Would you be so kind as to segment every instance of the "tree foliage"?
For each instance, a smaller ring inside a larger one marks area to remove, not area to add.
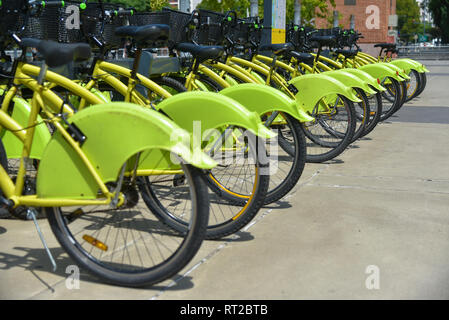
[[[449,44],[449,0],[430,0],[428,3],[428,8],[432,15],[434,22],[438,29],[441,37],[442,43]]]
[[[166,6],[170,6],[168,0],[104,0],[105,3],[116,3],[121,4],[127,7],[133,7],[138,11],[156,11]]]
[[[332,11],[329,7],[335,7],[335,0],[321,1],[323,0],[301,0],[301,16],[303,24],[311,24],[317,18],[325,18],[332,17]],[[219,2],[216,0],[203,0],[197,7],[200,8],[221,12],[225,12],[229,10],[235,10],[240,17],[245,17],[249,11],[250,4],[250,0],[222,0]],[[286,0],[286,22],[293,21],[294,15],[294,6],[295,0]],[[263,18],[263,6],[264,8],[263,0],[259,0],[259,16]]]
[[[407,42],[412,40],[415,34],[422,32],[422,26],[420,22],[420,6],[416,0],[397,0],[397,7],[396,9],[398,17],[398,28],[401,39]]]
[[[217,0],[203,0],[198,6],[198,8],[206,9],[218,12],[225,12],[231,10],[236,11],[237,15],[240,16],[246,17],[247,13],[247,10],[249,10],[250,4],[250,0],[221,0],[220,4]]]

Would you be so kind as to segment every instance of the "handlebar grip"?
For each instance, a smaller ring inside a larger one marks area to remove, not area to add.
[[[128,16],[133,16],[136,11],[133,9],[123,9],[119,10],[114,10],[114,12],[113,12],[115,16],[123,17]]]
[[[38,8],[42,8],[42,9],[50,7],[65,7],[65,1],[61,0],[59,1],[35,1],[28,3],[33,7]]]

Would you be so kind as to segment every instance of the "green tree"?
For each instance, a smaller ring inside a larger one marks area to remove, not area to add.
[[[121,4],[127,7],[133,7],[138,11],[156,11],[161,9],[166,6],[170,6],[168,0],[104,0],[104,2]]]
[[[225,12],[231,10],[235,11],[239,17],[247,17],[247,10],[249,10],[250,2],[249,0],[221,0],[220,4],[217,0],[204,0],[198,5],[197,9],[198,8],[206,9],[218,12]]]
[[[330,10],[330,6],[335,7],[335,0],[321,1],[323,0],[301,0],[301,15],[303,23],[310,25],[314,18],[332,18],[332,10]],[[250,0],[222,0],[219,2],[216,0],[203,0],[197,7],[220,12],[225,12],[229,10],[235,10],[240,17],[245,17],[249,11],[250,4]],[[294,0],[286,0],[286,22],[293,21],[294,13]],[[263,10],[264,2],[263,0],[259,0],[259,16],[263,18]]]
[[[397,9],[396,9],[398,17],[398,28],[401,40],[408,42],[412,40],[417,33],[422,32],[422,26],[420,22],[420,8],[418,2],[415,0],[397,0]]]
[[[439,31],[439,35],[441,36],[442,43],[449,44],[449,0],[430,0],[428,3],[428,8],[432,15],[434,23],[437,27]]]

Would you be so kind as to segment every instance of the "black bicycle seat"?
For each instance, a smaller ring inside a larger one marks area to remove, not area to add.
[[[32,47],[36,48],[43,57],[47,65],[52,68],[61,66],[73,61],[79,61],[88,60],[91,55],[91,47],[86,43],[76,43],[70,44],[60,43],[48,40],[41,40],[30,38],[25,38],[21,40],[21,45],[23,48]]]
[[[346,57],[344,58],[353,58],[358,54],[358,50],[341,49],[337,49],[336,51],[335,49],[335,53],[340,54],[344,56]]]
[[[125,26],[119,27],[115,29],[115,34],[120,37],[127,37],[131,38],[136,41],[138,45],[158,45],[169,40],[169,33],[170,29],[168,25],[162,24],[147,24],[149,25],[135,26]]]
[[[262,51],[270,51],[272,52],[276,55],[282,55],[290,52],[294,50],[294,45],[291,43],[282,43],[280,44],[269,44],[260,46],[259,50]]]
[[[392,43],[378,43],[380,44],[375,44],[374,47],[379,47],[383,49],[394,49],[396,48],[396,44]]]
[[[217,46],[199,45],[191,43],[178,43],[175,48],[180,51],[184,52],[188,52],[192,54],[197,60],[204,61],[210,59],[218,59],[224,52],[224,48],[221,46]]]
[[[293,51],[289,53],[290,56],[294,58],[299,62],[302,63],[309,64],[313,63],[314,59],[314,57],[312,54],[308,53],[299,52],[295,51]]]
[[[330,47],[335,45],[336,43],[336,36],[330,35],[331,36],[327,36],[313,35],[310,39],[310,41],[315,42],[317,42],[321,47],[325,46],[329,46]]]

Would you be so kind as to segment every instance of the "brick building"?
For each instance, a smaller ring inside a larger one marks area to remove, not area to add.
[[[377,53],[377,50],[374,51],[373,44],[384,42],[395,42],[394,29],[397,20],[396,11],[396,0],[335,0],[336,6],[335,10],[339,12],[339,24],[346,28],[350,28],[351,16],[354,15],[355,29],[363,34],[364,39],[360,39],[362,49],[371,53]],[[323,19],[317,19],[316,24],[317,28],[328,28],[328,22]]]

